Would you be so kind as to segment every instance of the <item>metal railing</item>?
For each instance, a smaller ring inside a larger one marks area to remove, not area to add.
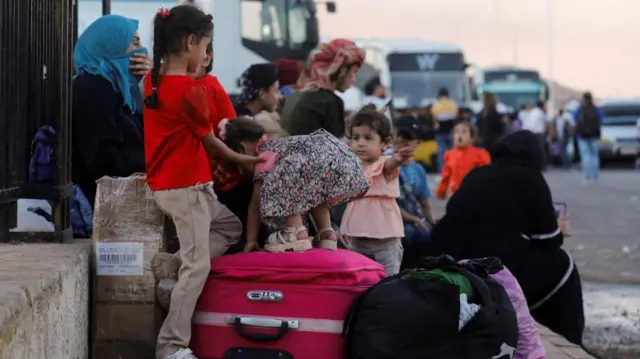
[[[41,241],[58,242],[71,239],[69,199],[72,191],[71,174],[71,108],[72,54],[75,37],[74,0],[0,0],[0,242],[14,241]],[[55,146],[56,162],[54,172],[54,183],[34,185],[28,183],[28,170],[31,139],[42,125],[52,125],[58,134]],[[9,232],[16,224],[16,201],[21,198],[47,199],[52,205],[54,233],[34,232]]]

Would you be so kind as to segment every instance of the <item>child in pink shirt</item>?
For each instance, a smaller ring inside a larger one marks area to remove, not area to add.
[[[404,235],[403,219],[396,198],[400,196],[399,179],[400,165],[413,155],[413,149],[409,147],[398,148],[392,156],[383,156],[383,153],[392,139],[392,130],[390,122],[384,114],[372,108],[367,106],[354,115],[349,121],[348,128],[351,149],[360,159],[364,168],[365,176],[369,189],[363,197],[355,199],[347,205],[341,224],[340,233],[345,236],[352,249],[363,254],[371,257],[383,266],[389,276],[399,272],[403,254],[401,239]]]
[[[268,137],[260,123],[251,118],[238,118],[231,121],[224,120],[220,124],[220,136],[228,147],[239,153],[250,154],[266,160],[253,168],[254,187],[247,220],[247,244],[244,251],[250,251],[256,248],[260,220],[276,231],[270,235],[264,248],[269,252],[302,251],[312,248],[312,242],[303,220],[306,213],[310,213],[319,229],[316,238],[320,248],[336,250],[337,244],[337,234],[332,230],[329,211],[331,206],[338,205],[367,192],[367,185],[359,158],[340,140],[322,129],[310,134],[273,139]]]

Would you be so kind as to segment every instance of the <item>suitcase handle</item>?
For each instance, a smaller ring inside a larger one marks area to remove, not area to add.
[[[276,319],[255,317],[246,317],[234,316],[230,318],[233,323],[234,328],[237,333],[244,338],[249,340],[262,342],[269,341],[275,341],[280,339],[287,333],[289,329],[296,329],[300,326],[297,320],[293,320],[285,321]],[[258,333],[247,333],[244,328],[246,326],[269,328],[278,328],[278,332],[274,334]]]

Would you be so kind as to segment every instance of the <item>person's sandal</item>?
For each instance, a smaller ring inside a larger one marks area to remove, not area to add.
[[[337,236],[335,233],[334,229],[330,227],[319,229],[315,237],[319,248],[331,250],[337,250],[338,246],[337,245]],[[322,239],[322,235],[326,233],[332,233],[336,235],[336,239]]]
[[[283,230],[272,233],[268,238],[264,248],[267,252],[278,252],[295,251],[299,252],[308,250],[312,248],[311,240],[308,238],[298,239],[298,234],[302,232],[307,232],[307,229],[303,226],[298,227],[290,227]]]

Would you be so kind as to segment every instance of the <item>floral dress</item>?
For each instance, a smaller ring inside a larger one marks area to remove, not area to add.
[[[269,159],[264,165],[257,168],[254,179],[263,181],[260,192],[260,208],[262,220],[271,227],[277,229],[285,228],[284,217],[298,214],[303,215],[320,204],[338,205],[365,194],[368,187],[360,159],[354,154],[348,146],[322,128],[310,134],[262,141],[257,146],[258,155]]]

